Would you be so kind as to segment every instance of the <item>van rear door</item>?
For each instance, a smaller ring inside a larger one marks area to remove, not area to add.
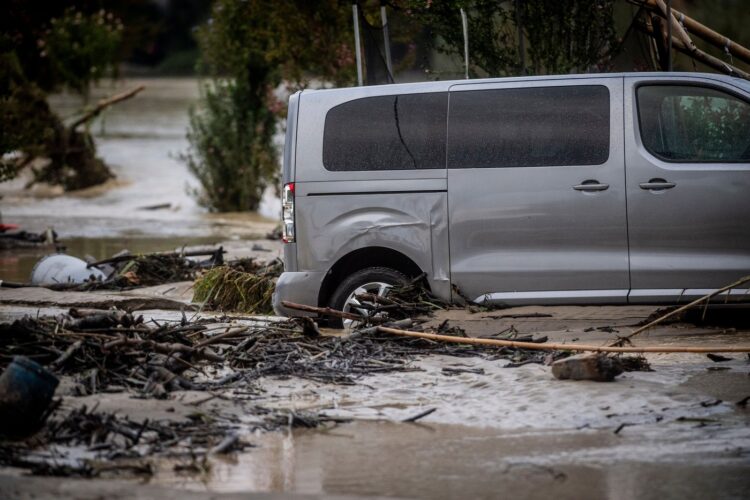
[[[622,77],[519,80],[496,83],[457,84],[450,88],[447,158],[448,170],[451,280],[467,297],[496,303],[626,302],[629,285],[629,272],[626,218],[622,104]]]

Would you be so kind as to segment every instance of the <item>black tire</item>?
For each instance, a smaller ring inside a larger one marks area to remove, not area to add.
[[[402,285],[407,282],[407,277],[400,272],[390,268],[384,267],[370,267],[358,271],[350,275],[339,284],[329,301],[329,307],[336,310],[343,310],[348,298],[357,288],[368,283],[379,282],[394,286]],[[343,321],[339,318],[331,318],[327,324],[333,328],[343,328]]]

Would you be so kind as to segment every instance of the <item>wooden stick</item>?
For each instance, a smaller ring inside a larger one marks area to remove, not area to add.
[[[122,347],[126,348],[133,347],[152,350],[159,353],[170,355],[177,353],[183,353],[205,359],[212,362],[224,362],[225,359],[207,348],[202,348],[198,349],[193,347],[178,343],[161,343],[150,340],[131,339],[121,338],[120,339],[111,341],[103,345],[103,349],[106,350]]]
[[[340,311],[328,307],[324,308],[295,303],[287,301],[282,301],[281,303],[285,308],[296,310],[314,313],[321,315],[330,316],[362,322],[379,323],[393,320],[386,317],[381,318],[373,316],[371,317],[367,317],[357,314]]]
[[[103,110],[112,105],[127,99],[131,98],[146,88],[142,85],[141,85],[132,89],[99,101],[96,107],[86,113],[75,121],[69,128],[71,131],[75,130],[78,126],[98,116]]]
[[[210,337],[200,342],[194,346],[195,349],[199,349],[215,343],[217,343],[227,338],[235,336],[239,333],[247,332],[250,327],[244,326],[226,329],[228,330],[224,332]]]
[[[451,336],[402,330],[380,326],[377,327],[378,331],[395,335],[412,337],[438,341],[497,347],[510,347],[533,350],[559,350],[593,352],[630,353],[701,353],[730,352],[745,353],[750,352],[750,346],[736,346],[730,347],[722,346],[700,347],[675,346],[630,347],[595,346],[591,345],[577,345],[554,343],[543,344],[482,338],[472,338]]]
[[[729,290],[737,287],[750,281],[750,276],[746,276],[731,284],[712,292],[670,312],[643,326],[637,329],[628,335],[622,337],[612,344],[612,346],[620,345],[625,341],[662,322],[671,317],[705,301],[709,300],[713,297]]]

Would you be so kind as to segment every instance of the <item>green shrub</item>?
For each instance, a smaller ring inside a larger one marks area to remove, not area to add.
[[[268,109],[250,96],[247,86],[237,81],[217,80],[203,85],[201,107],[191,110],[188,137],[190,144],[189,152],[181,157],[199,181],[202,188],[193,192],[201,205],[213,211],[256,211],[266,187],[277,180],[277,168],[276,151],[272,142],[277,120]]]

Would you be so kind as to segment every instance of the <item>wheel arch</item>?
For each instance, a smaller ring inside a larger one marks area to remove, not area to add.
[[[357,271],[370,267],[387,267],[400,272],[408,277],[414,277],[420,275],[423,271],[412,259],[403,253],[388,247],[375,246],[357,249],[341,257],[329,270],[326,274],[321,285],[318,300],[318,306],[326,306],[337,286],[348,276]]]

